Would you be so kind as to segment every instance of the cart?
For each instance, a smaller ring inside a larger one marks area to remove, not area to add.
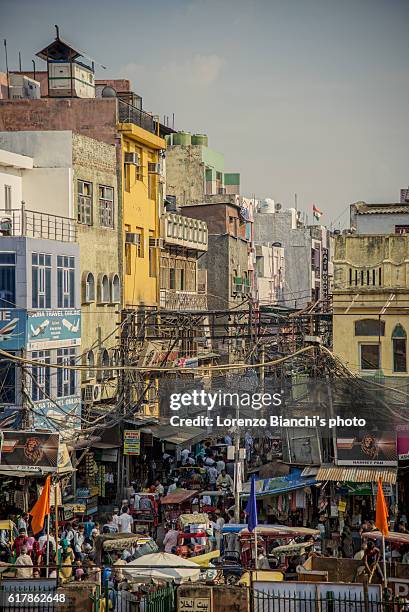
[[[199,500],[199,511],[209,513],[215,512],[217,508],[223,512],[224,512],[228,506],[226,503],[227,500],[233,498],[225,491],[221,490],[215,491],[206,490],[200,492],[198,496]],[[208,497],[212,498],[212,505],[204,504],[204,497]],[[214,503],[216,500],[216,504]]]
[[[179,489],[162,498],[160,501],[163,509],[163,517],[165,521],[175,527],[178,519],[181,514],[188,513],[192,513],[193,501],[197,496],[197,491],[183,489]]]
[[[139,508],[131,508],[131,513],[137,523],[141,525],[146,525],[151,536],[156,540],[157,538],[157,530],[159,522],[159,511],[158,498],[156,494],[147,492],[138,492],[134,494],[140,497]]]
[[[209,538],[208,532],[210,525],[207,514],[200,513],[194,514],[181,514],[176,522],[179,528],[178,546],[177,544],[176,554],[185,558],[192,556],[201,555],[210,551]],[[190,546],[186,543],[190,539]]]
[[[132,534],[119,533],[106,534],[98,536],[95,541],[96,562],[99,566],[103,564],[113,565],[115,553],[121,553],[126,550],[130,550],[134,551],[134,557],[153,552],[157,552],[158,548],[154,540],[147,534],[143,532],[145,526],[136,526],[140,533]]]

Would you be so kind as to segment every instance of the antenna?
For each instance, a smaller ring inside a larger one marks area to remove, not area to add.
[[[57,25],[55,25],[56,33],[56,39],[59,39],[59,26]]]
[[[32,61],[33,67],[33,77],[35,81],[36,78],[36,66],[34,58]]]
[[[295,210],[297,211],[298,209],[298,197],[296,192],[294,195]]]
[[[8,99],[10,99],[10,92],[9,73],[8,63],[7,46],[7,40],[5,39],[4,38],[5,57],[6,68],[7,82]]]
[[[21,54],[20,50],[19,52],[19,70],[21,74],[22,71],[21,55]]]

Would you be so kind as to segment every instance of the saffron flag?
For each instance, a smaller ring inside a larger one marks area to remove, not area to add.
[[[248,516],[247,519],[249,532],[251,532],[256,528],[258,524],[257,513],[256,494],[255,489],[255,478],[254,474],[251,480],[250,495],[248,500],[247,505],[245,510]]]
[[[375,524],[378,529],[384,536],[388,536],[389,532],[388,525],[388,511],[383,491],[382,482],[381,477],[378,482],[378,489],[376,503],[376,517]]]
[[[313,204],[313,216],[316,221],[319,221],[323,213],[320,209]]]
[[[31,526],[33,533],[36,534],[42,530],[44,525],[45,517],[50,514],[50,496],[51,476],[47,476],[45,484],[40,496],[32,509],[29,514],[32,516]]]

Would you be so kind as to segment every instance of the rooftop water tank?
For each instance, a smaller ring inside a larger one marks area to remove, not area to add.
[[[191,144],[194,145],[208,146],[208,136],[205,134],[193,134],[191,140]]]
[[[181,131],[174,134],[173,135],[173,144],[176,145],[188,146],[191,145],[192,138],[190,132],[187,132]]]
[[[273,213],[276,211],[275,207],[275,203],[273,199],[269,198],[268,198],[261,200],[259,206],[259,212],[262,213]]]

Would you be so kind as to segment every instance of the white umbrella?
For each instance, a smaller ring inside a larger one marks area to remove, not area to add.
[[[143,575],[143,576],[167,579],[172,579],[178,582],[197,581],[200,575],[200,568],[196,563],[173,554],[162,552],[144,555],[132,561],[123,567],[123,572],[126,577],[130,579]]]

